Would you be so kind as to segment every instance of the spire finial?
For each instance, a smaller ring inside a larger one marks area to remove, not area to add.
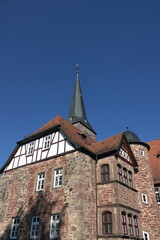
[[[78,81],[79,78],[79,64],[76,64],[76,77]]]

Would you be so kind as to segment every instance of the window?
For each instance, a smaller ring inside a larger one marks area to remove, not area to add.
[[[148,198],[146,194],[142,193],[142,202],[143,202],[147,204],[148,202]]]
[[[132,176],[132,172],[130,170],[128,173],[128,183],[129,187],[133,187]]]
[[[102,182],[106,182],[110,180],[110,178],[109,165],[107,164],[102,166],[101,167],[101,180]]]
[[[130,235],[133,235],[133,230],[132,219],[132,215],[130,213],[128,216],[128,223],[129,231]]]
[[[10,239],[16,239],[18,234],[19,227],[19,223],[20,219],[18,218],[13,218],[12,224],[11,228]]]
[[[139,237],[139,232],[138,221],[138,217],[136,216],[134,216],[134,226],[136,237]]]
[[[118,179],[121,183],[122,181],[122,169],[121,165],[117,165],[118,169]]]
[[[28,146],[27,155],[29,155],[33,154],[34,149],[35,141],[33,141],[29,143],[28,142]]]
[[[108,212],[103,213],[102,218],[103,230],[103,234],[111,234],[112,232],[112,213],[107,211]]]
[[[58,214],[53,214],[55,215],[51,215],[50,230],[50,237],[53,238],[58,238],[59,236],[59,229],[60,215]]]
[[[160,204],[160,192],[159,187],[155,187],[155,192],[157,204]]]
[[[146,240],[150,240],[149,235],[149,233],[144,231],[143,232],[143,239]]]
[[[51,135],[47,135],[49,136],[45,136],[44,139],[43,146],[43,150],[50,148],[51,140]]]
[[[123,234],[126,235],[127,233],[127,228],[126,217],[126,213],[124,212],[122,212],[121,216],[122,214],[122,222]]]
[[[60,187],[62,184],[62,171],[63,171],[61,167],[60,169],[56,169],[54,173],[54,187]]]
[[[140,150],[140,154],[141,156],[145,156],[145,154],[144,150]]]
[[[44,180],[45,174],[44,173],[40,173],[39,175],[38,173],[37,181],[37,185],[36,190],[38,191],[42,191],[44,187]]]
[[[32,216],[32,221],[30,233],[30,238],[38,238],[39,226],[40,220],[39,216],[34,216],[33,218]]]
[[[123,180],[124,184],[128,185],[126,184],[128,184],[127,173],[127,169],[125,168],[123,168]]]

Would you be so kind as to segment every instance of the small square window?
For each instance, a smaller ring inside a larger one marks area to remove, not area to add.
[[[43,148],[43,150],[48,149],[50,148],[51,140],[51,135],[48,135],[44,137]]]
[[[146,194],[142,193],[142,202],[146,203],[147,205],[148,203],[148,198]]]
[[[42,191],[44,187],[44,180],[45,174],[44,173],[40,173],[39,175],[38,173],[37,182],[36,191]]]
[[[149,233],[144,231],[143,232],[143,239],[146,240],[150,240],[149,235]]]
[[[140,154],[141,156],[145,156],[145,154],[144,150],[140,150]]]
[[[28,143],[27,155],[32,155],[34,151],[35,141],[31,141],[33,142]]]

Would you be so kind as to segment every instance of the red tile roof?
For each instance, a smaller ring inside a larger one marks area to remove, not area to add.
[[[154,182],[155,183],[160,183],[160,160],[158,157],[157,159],[157,154],[159,154],[160,150],[160,139],[156,140],[155,140],[148,143],[150,147],[149,155],[151,164],[152,171]]]
[[[123,133],[118,134],[114,136],[99,142],[96,142],[95,140],[90,137],[86,135],[86,138],[83,138],[82,135],[84,136],[84,133],[75,127],[66,120],[59,116],[57,116],[44,125],[32,134],[29,136],[33,136],[35,134],[42,132],[55,126],[60,125],[60,129],[65,133],[71,142],[81,147],[81,146],[85,148],[94,154],[99,153],[107,152],[115,149],[119,146]]]

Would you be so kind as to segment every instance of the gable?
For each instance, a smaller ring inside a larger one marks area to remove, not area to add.
[[[122,138],[124,139],[122,139],[120,147],[118,151],[118,157],[120,158],[124,161],[128,163],[133,166],[137,166],[137,163],[134,156],[132,151],[125,137]]]
[[[66,153],[75,150],[75,148],[73,145],[60,130],[52,133],[26,143],[21,144],[14,155],[13,155],[4,171],[7,171],[19,167],[30,164],[47,159]]]

